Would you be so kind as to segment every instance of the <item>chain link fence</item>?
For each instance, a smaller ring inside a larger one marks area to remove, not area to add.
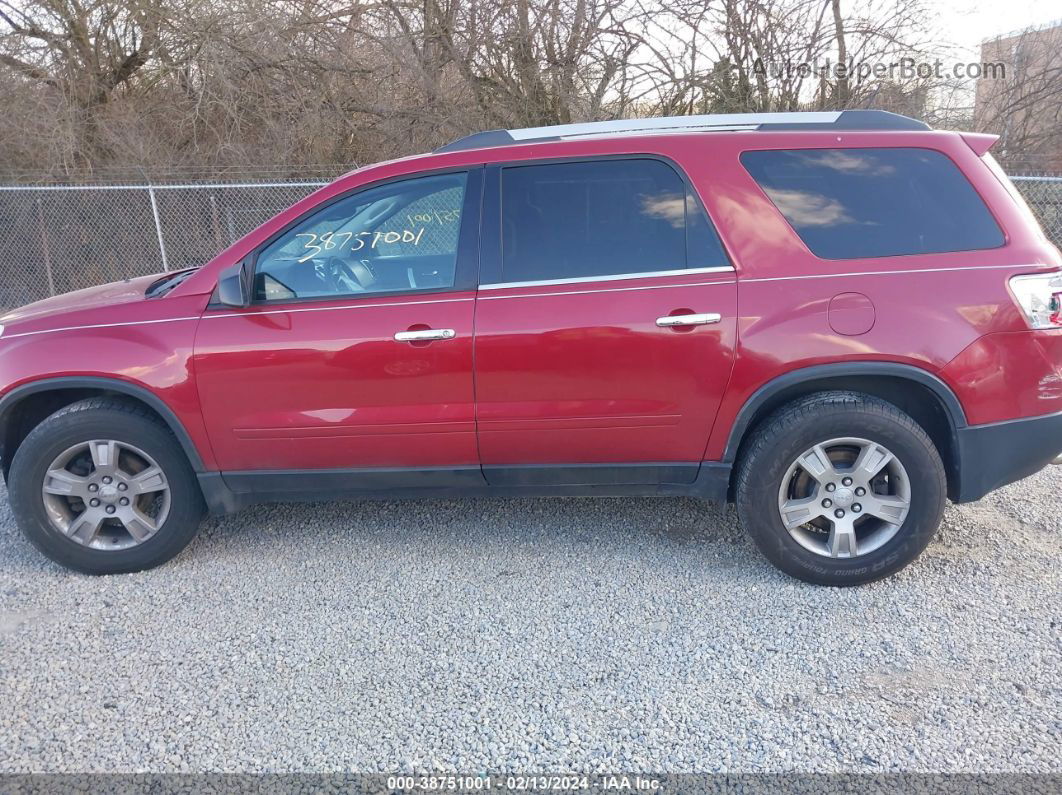
[[[253,182],[204,184],[36,186],[0,186],[0,312],[72,290],[131,277],[198,266],[246,233],[327,182],[305,181],[301,182]],[[1062,176],[1014,176],[1014,183],[1026,198],[1051,240],[1062,248]]]
[[[43,186],[0,186],[0,309],[9,309],[56,294],[125,278],[199,266],[246,233],[327,182],[256,182],[215,184]]]
[[[1062,250],[1062,175],[1044,176],[1015,176],[1010,179],[1022,194],[1039,221],[1048,238]]]

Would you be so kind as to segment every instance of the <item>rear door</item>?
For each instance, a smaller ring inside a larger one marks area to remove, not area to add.
[[[490,167],[485,200],[481,283],[476,304],[475,369],[479,448],[485,476],[490,484],[548,484],[693,482],[733,363],[736,307],[735,273],[694,191],[674,165],[656,157],[628,157]]]

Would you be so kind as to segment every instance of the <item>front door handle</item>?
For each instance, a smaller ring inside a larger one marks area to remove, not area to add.
[[[716,313],[707,313],[703,314],[690,314],[665,316],[657,318],[655,322],[658,327],[672,327],[713,324],[720,322],[722,318],[720,314]]]
[[[395,333],[394,338],[397,341],[413,342],[418,341],[445,340],[453,339],[456,335],[455,329],[423,329],[417,330],[404,331]]]

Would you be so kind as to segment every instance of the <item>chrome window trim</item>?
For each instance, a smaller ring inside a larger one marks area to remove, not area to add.
[[[602,293],[624,291],[638,291],[681,288],[686,287],[716,287],[726,285],[732,285],[737,283],[736,279],[716,282],[686,283],[640,286],[633,286],[567,291],[559,291],[543,293],[516,293],[500,295],[493,295],[479,296],[476,301],[501,300],[536,297],[548,297]]]
[[[690,268],[661,271],[556,279],[481,284],[478,290],[494,290],[510,288],[531,287],[613,281],[659,277],[716,273],[735,273],[734,267],[729,265],[704,268]]]
[[[348,311],[357,309],[446,303],[469,302],[475,301],[475,297],[458,297],[456,298],[431,299],[412,301],[403,301],[383,303],[362,303],[334,306],[320,306],[298,307],[286,309],[279,308],[251,311],[204,313],[202,320],[214,319],[281,314],[330,311]],[[264,305],[262,304],[253,304],[251,308]],[[469,292],[469,290],[461,290],[461,292]]]
[[[896,275],[926,273],[955,272],[961,271],[1038,268],[1040,272],[1051,270],[1052,266],[1041,264],[1006,264],[1002,265],[983,265],[961,266],[870,271],[846,272],[823,274],[809,274],[773,277],[762,277],[742,278],[741,283],[756,283],[833,278],[844,278],[865,276]]]

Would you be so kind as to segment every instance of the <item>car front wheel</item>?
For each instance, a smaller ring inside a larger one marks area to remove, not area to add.
[[[20,527],[29,540],[55,562],[84,573],[101,574],[137,571],[161,564],[180,552],[194,536],[203,513],[202,497],[192,469],[172,432],[147,410],[137,404],[113,398],[90,398],[60,409],[34,428],[20,445],[12,461],[9,486],[11,502]]]
[[[906,566],[924,550],[940,523],[946,495],[946,480],[940,456],[926,432],[906,414],[886,401],[857,393],[831,392],[808,396],[777,411],[756,430],[741,459],[736,486],[737,502],[744,524],[763,553],[782,571],[809,582],[834,586],[857,585],[885,577]]]

